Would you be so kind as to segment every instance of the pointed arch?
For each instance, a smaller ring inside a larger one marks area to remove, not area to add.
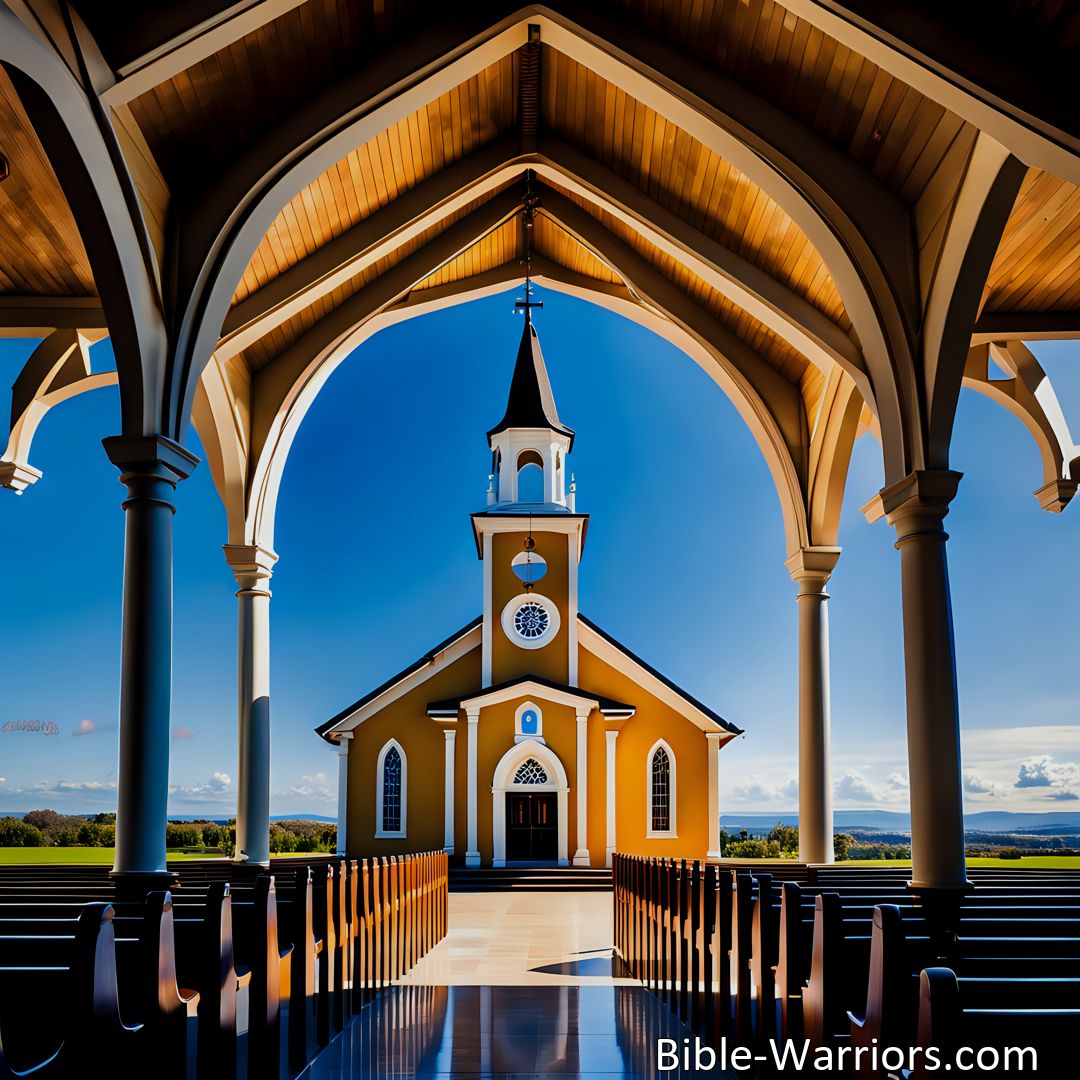
[[[407,838],[407,757],[404,749],[396,739],[391,738],[384,744],[377,758],[376,771],[376,825],[375,838]]]
[[[674,751],[666,740],[660,738],[650,747],[646,759],[646,802],[647,810],[646,839],[668,839],[677,838],[677,765]]]

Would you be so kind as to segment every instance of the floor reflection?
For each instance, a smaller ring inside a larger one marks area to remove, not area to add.
[[[367,1007],[311,1067],[306,1080],[342,1080],[359,1078],[451,1077],[455,1078],[564,1077],[702,1077],[721,1073],[669,1071],[661,1073],[656,1067],[656,1043],[659,1038],[675,1039],[680,1046],[689,1033],[660,1001],[641,988],[629,986],[398,986]]]

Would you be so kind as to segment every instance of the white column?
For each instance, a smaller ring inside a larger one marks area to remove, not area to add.
[[[578,619],[578,586],[579,573],[578,550],[578,536],[573,532],[568,535],[568,613],[566,631],[568,655],[568,685],[577,688],[579,676]]]
[[[445,728],[444,733],[444,749],[445,753],[444,774],[444,852],[449,855],[454,853],[455,841],[455,753],[457,732],[455,728]]]
[[[341,732],[336,752],[338,757],[338,787],[337,842],[336,846],[337,854],[347,855],[348,777],[349,748],[353,737],[353,732]]]
[[[619,732],[610,729],[605,732],[606,738],[606,816],[605,865],[610,868],[613,861],[613,855],[616,849],[616,742]]]
[[[465,860],[466,866],[473,867],[480,865],[480,855],[478,847],[477,796],[478,774],[477,763],[479,710],[467,710],[468,728],[467,741],[467,848]]]
[[[224,553],[238,584],[238,769],[236,845],[236,861],[270,866],[269,837],[270,761],[270,581],[277,555],[257,545],[224,545]]]
[[[830,703],[828,597],[825,588],[840,554],[840,548],[805,548],[793,555],[786,564],[797,586],[799,709],[799,855],[801,862],[833,863],[833,812],[830,770]]]
[[[483,538],[483,598],[481,654],[482,672],[482,687],[486,688],[491,685],[493,660],[493,635],[494,621],[492,608],[493,604],[493,534],[487,531]]]
[[[572,860],[575,866],[590,866],[590,856],[588,848],[587,765],[587,748],[588,720],[591,709],[587,707],[577,707],[577,730],[576,763],[575,767],[577,791],[577,849]]]
[[[967,886],[963,823],[961,755],[955,651],[946,547],[948,536],[942,525],[961,477],[959,472],[945,471],[918,471],[880,493],[887,521],[895,527],[901,563],[912,850],[912,885],[925,888],[962,888]]]
[[[720,858],[720,818],[719,795],[719,754],[721,746],[721,733],[706,732],[708,767],[708,797],[709,831],[707,858]]]
[[[105,452],[121,472],[120,481],[126,486],[124,575],[123,582],[118,785],[114,876],[148,884],[169,882],[165,847],[171,726],[173,588],[172,521],[175,510],[172,500],[176,484],[190,474],[199,460],[178,444],[161,436],[117,436],[104,440]]]

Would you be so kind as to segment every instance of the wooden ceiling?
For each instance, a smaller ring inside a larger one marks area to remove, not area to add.
[[[53,296],[79,297],[96,295],[90,266],[70,209],[53,171],[5,71],[0,66],[0,150],[8,160],[11,174],[0,186],[0,295]]]
[[[132,101],[131,110],[169,184],[183,187],[205,170],[222,167],[242,148],[275,126],[285,114],[368,62],[431,4],[409,0],[368,0],[348,3],[337,0],[308,0]]]
[[[510,129],[516,118],[515,72],[516,54],[493,65],[353,151],[295,196],[275,219],[244,274],[233,300],[238,302],[348,229],[432,175]]]
[[[988,278],[984,299],[984,309],[993,312],[1007,311],[1040,312],[1074,311],[1080,309],[1080,187],[1040,170],[1030,168],[1019,192]]]
[[[550,45],[541,46],[538,96],[523,110],[520,53],[505,57],[350,152],[286,203],[259,244],[234,291],[234,307],[427,180],[497,140],[527,139],[518,116],[538,114],[539,139],[553,136],[610,171],[691,227],[754,264],[849,334],[852,327],[837,287],[821,255],[783,209],[735,167],[663,116]],[[773,0],[614,0],[589,6],[630,21],[656,39],[785,110],[852,159],[913,208],[950,152],[973,135],[960,118]],[[446,9],[432,0],[306,0],[135,97],[121,109],[179,204],[204,177],[220,172],[289,113],[348,82]],[[0,148],[12,162],[12,176],[0,186],[0,293],[9,296],[92,296],[95,291],[87,258],[60,190],[6,76],[0,72]],[[986,286],[986,311],[1080,311],[1080,193],[1058,177],[1032,169],[1022,187]],[[630,225],[556,184],[552,184],[804,392],[809,404],[819,381],[799,352],[644,238]],[[492,196],[489,191],[319,296],[283,322],[271,320],[263,337],[241,353],[253,371],[261,369],[325,316]],[[413,291],[455,283],[520,258],[519,239],[508,225],[414,283]],[[536,250],[551,261],[604,284],[618,284],[619,276],[594,253],[543,216],[536,226]],[[160,44],[135,27],[120,27],[108,3],[86,0],[87,21],[116,70]],[[199,20],[218,10],[212,0],[198,0]],[[179,6],[161,26],[184,25]]]

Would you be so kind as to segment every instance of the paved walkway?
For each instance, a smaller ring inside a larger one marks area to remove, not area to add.
[[[689,1033],[653,995],[613,972],[611,893],[455,893],[450,896],[450,929],[447,936],[400,985],[369,1006],[314,1064],[304,1080],[345,1080],[420,1077],[448,1080],[489,1080],[549,1076],[611,1080],[616,1077],[702,1077],[706,1073],[659,1072],[656,1067],[656,1041],[663,1037],[682,1041]]]

